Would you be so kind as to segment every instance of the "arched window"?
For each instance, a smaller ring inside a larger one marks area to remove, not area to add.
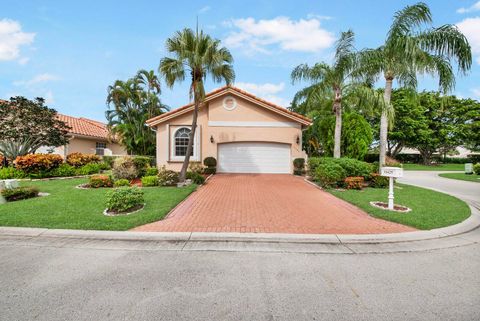
[[[174,139],[174,156],[186,156],[187,148],[189,142],[191,130],[189,128],[183,127],[182,127],[175,132]],[[191,156],[193,156],[194,147],[192,150]]]

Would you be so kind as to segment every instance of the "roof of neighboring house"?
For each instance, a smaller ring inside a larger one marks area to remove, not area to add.
[[[241,97],[254,99],[258,104],[278,113],[297,121],[305,125],[310,125],[312,122],[312,120],[300,114],[291,111],[285,108],[265,100],[234,86],[228,85],[217,89],[205,95],[205,101],[208,101],[219,96],[224,93],[231,93]],[[182,114],[194,108],[194,104],[190,103],[171,111],[147,120],[146,123],[150,126],[154,126],[173,117],[177,114]]]
[[[69,131],[70,134],[94,137],[97,138],[110,139],[111,137],[108,130],[107,125],[98,121],[93,120],[81,117],[79,118],[66,115],[62,114],[57,114],[57,118],[62,121],[66,123],[71,128]]]

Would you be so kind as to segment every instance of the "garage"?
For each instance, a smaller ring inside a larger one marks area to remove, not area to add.
[[[225,173],[291,173],[291,166],[290,145],[278,143],[250,142],[243,142],[239,143],[226,143],[218,145],[218,172]]]

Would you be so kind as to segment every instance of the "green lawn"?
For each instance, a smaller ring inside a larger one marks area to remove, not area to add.
[[[87,182],[87,179],[68,179],[64,180],[40,181],[33,182],[29,181],[22,182],[22,186],[37,186],[41,192],[49,192],[50,196],[0,204],[0,226],[12,226],[69,229],[104,230],[127,230],[137,226],[163,219],[167,213],[196,189],[195,185],[182,188],[172,187],[154,187],[144,188],[146,206],[142,211],[126,216],[109,217],[102,215],[105,208],[105,195],[108,189],[93,189],[85,190],[75,189],[76,185]]]
[[[403,164],[403,165],[404,170],[408,170],[429,171],[464,171],[464,164],[449,164],[429,165],[431,166],[426,165],[416,164]]]
[[[447,178],[460,180],[469,181],[480,183],[480,175],[473,174],[469,175],[468,175],[464,173],[440,173],[439,176]]]
[[[399,223],[423,230],[426,230],[448,226],[461,222],[470,216],[470,209],[466,203],[452,196],[431,190],[404,184],[396,184],[394,192],[395,194],[395,204],[403,205],[412,209],[412,211],[407,213],[401,213],[375,208],[368,203],[371,201],[388,201],[388,189],[383,189],[367,188],[361,191],[355,190],[340,191],[336,190],[329,190],[330,193],[344,200],[357,206],[373,216],[379,218]]]

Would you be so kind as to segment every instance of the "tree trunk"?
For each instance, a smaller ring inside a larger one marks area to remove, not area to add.
[[[380,127],[380,131],[379,162],[380,166],[385,165],[386,153],[387,138],[388,126],[388,117],[386,108],[384,108],[381,114]],[[384,94],[384,99],[385,103],[389,104],[391,99],[392,84],[393,80],[392,78],[386,78],[386,82]]]
[[[186,153],[182,167],[182,168],[179,175],[179,182],[183,183],[184,181],[185,183],[186,174],[189,164],[190,158],[191,152],[192,154],[194,140],[197,124],[198,113],[199,105],[200,105],[199,98],[195,92],[194,97],[194,107],[192,123],[190,135],[189,140],[187,147]]]
[[[334,148],[333,157],[336,158],[340,158],[341,156],[341,141],[342,121],[342,117],[341,102],[334,101],[334,106],[335,116],[336,120],[335,122],[334,143]]]

